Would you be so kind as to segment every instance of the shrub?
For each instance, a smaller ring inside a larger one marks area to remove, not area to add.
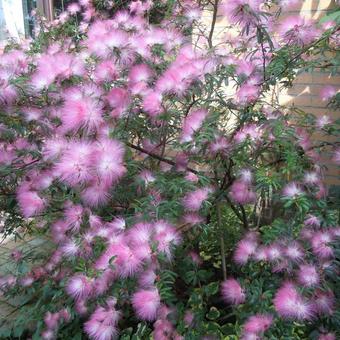
[[[333,162],[339,164],[340,149],[334,137],[338,136],[337,122],[325,115],[319,118],[294,106],[281,106],[277,97],[303,71],[335,69],[338,64],[339,11],[335,11],[319,24],[296,16],[280,20],[280,2],[231,0],[224,3],[214,2],[211,26],[207,31],[198,20],[206,4],[191,2],[123,2],[118,4],[84,1],[71,5],[51,24],[38,19],[35,41],[8,44],[1,56],[1,143],[0,174],[2,181],[0,204],[4,222],[3,235],[45,235],[52,243],[35,262],[15,250],[16,272],[1,278],[1,288],[6,296],[24,295],[27,300],[14,324],[2,330],[4,337],[79,339],[86,335],[92,339],[258,339],[264,337],[271,339],[335,338],[340,318],[337,310],[339,241],[338,214],[327,196],[321,157],[324,152],[333,152]],[[219,10],[240,33],[217,44],[212,38]],[[337,111],[340,98],[335,87],[325,87],[319,95],[325,105]],[[317,133],[326,143],[313,138]],[[282,1],[281,7],[294,1]]]

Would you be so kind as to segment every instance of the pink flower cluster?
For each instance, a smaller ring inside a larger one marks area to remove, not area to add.
[[[201,126],[208,113],[205,109],[197,109],[199,110],[194,110],[190,112],[186,118],[184,119],[182,131],[181,141],[184,142],[189,142],[193,139],[193,135]]]
[[[233,0],[229,1],[223,1],[220,7],[223,13],[229,20],[233,24],[238,24],[244,28],[247,26],[250,26],[258,24],[262,21],[259,20],[260,5],[264,2],[261,0]]]
[[[48,312],[45,314],[44,321],[47,329],[42,332],[42,339],[48,340],[53,339],[55,339],[55,336],[58,329],[59,324],[62,322],[69,322],[71,318],[71,316],[68,310],[67,309],[63,309],[55,313]]]
[[[91,339],[102,340],[111,340],[116,338],[118,334],[117,325],[118,321],[120,317],[120,312],[115,309],[115,299],[108,299],[105,307],[100,306],[96,308],[92,315],[90,316],[89,320],[85,322],[84,327],[85,332]]]
[[[330,242],[338,237],[340,233],[338,227],[333,227],[326,229],[321,229],[319,219],[314,216],[309,216],[305,222],[305,226],[301,232],[301,239],[308,242],[310,245],[297,241],[281,240],[268,245],[261,245],[257,234],[253,233],[249,233],[237,244],[234,256],[235,262],[240,265],[245,265],[251,260],[258,262],[267,262],[272,265],[273,272],[284,272],[290,279],[290,281],[285,282],[277,291],[273,301],[274,306],[277,312],[281,317],[289,319],[308,320],[315,318],[318,315],[331,315],[334,311],[335,300],[334,295],[330,290],[326,289],[325,282],[325,268],[330,267],[333,255],[333,251]],[[223,299],[230,303],[239,301],[243,302],[241,286],[233,281],[230,283],[228,279],[223,287],[222,293]],[[310,248],[314,254],[314,263],[308,262],[309,252],[303,248]],[[306,296],[302,295],[299,291],[299,287],[311,289]],[[234,290],[230,288],[231,283],[234,288],[235,295],[234,300],[227,295]]]
[[[204,188],[197,189],[186,194],[184,198],[183,199],[183,204],[186,210],[189,211],[198,211],[201,207],[203,202],[207,200],[209,195],[212,192],[212,188],[208,187],[204,187]]]
[[[267,329],[269,329],[273,321],[273,316],[269,314],[257,314],[248,318],[243,327],[243,331],[242,338],[243,340],[248,339],[257,338],[257,337],[262,335]]]
[[[231,304],[236,305],[244,303],[246,298],[245,292],[237,280],[233,278],[230,278],[222,282],[221,293],[224,301]]]
[[[256,193],[254,192],[251,184],[252,180],[252,175],[249,169],[243,169],[240,173],[240,178],[234,181],[230,188],[230,192],[229,193],[232,200],[240,204],[244,204],[253,203],[256,199]]]

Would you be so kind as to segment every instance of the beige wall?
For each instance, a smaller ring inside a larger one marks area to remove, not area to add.
[[[322,72],[315,71],[312,73],[304,73],[299,75],[294,83],[293,87],[284,91],[280,91],[279,99],[281,104],[286,105],[294,105],[307,112],[320,116],[327,114],[333,118],[340,119],[340,113],[327,109],[324,102],[321,101],[319,95],[320,89],[326,85],[334,85],[340,89],[340,75],[331,75],[331,72]],[[284,9],[281,17],[299,14],[307,18],[317,20],[321,18],[329,9],[333,8],[335,4],[335,0],[300,0],[299,4],[288,9]],[[326,181],[328,185],[340,185],[340,168],[330,161],[330,152],[325,151],[322,156],[323,164],[327,168],[326,175]],[[218,14],[214,36],[214,45],[218,44],[226,34],[235,34],[223,16]],[[212,10],[208,9],[203,13],[201,23],[201,30],[209,31],[212,18]],[[319,140],[325,140],[325,138],[317,134],[314,139]]]

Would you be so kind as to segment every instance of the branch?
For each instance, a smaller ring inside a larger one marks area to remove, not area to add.
[[[164,162],[173,166],[176,166],[176,162],[175,162],[171,160],[160,156],[154,153],[148,151],[142,148],[131,143],[127,142],[126,145],[131,148],[146,154],[153,158],[154,158],[160,161]],[[187,167],[186,170],[195,174],[199,174],[199,172],[191,168]]]
[[[208,39],[208,43],[210,48],[212,48],[213,47],[212,40],[215,27],[217,18],[218,8],[218,4],[219,0],[215,0],[214,4],[213,5],[213,16],[212,20],[211,27]]]
[[[226,266],[225,249],[224,238],[222,225],[221,216],[221,209],[220,202],[218,202],[216,207],[217,209],[217,221],[218,227],[220,234],[220,239],[221,255],[221,259],[222,269],[223,279],[226,280],[227,276]]]

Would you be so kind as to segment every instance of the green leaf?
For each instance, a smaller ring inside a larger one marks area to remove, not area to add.
[[[217,320],[215,319],[219,318],[220,314],[219,310],[215,307],[211,307],[209,311],[206,315],[207,318],[211,320]]]

